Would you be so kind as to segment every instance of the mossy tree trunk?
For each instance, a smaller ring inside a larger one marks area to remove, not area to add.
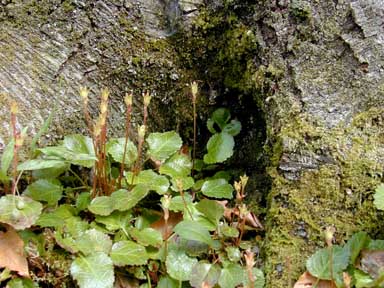
[[[241,149],[245,154],[239,154],[243,167],[252,167],[249,162],[265,165],[272,183],[267,195],[266,230],[263,253],[269,288],[288,287],[305,271],[305,259],[316,249],[325,245],[323,232],[328,225],[336,228],[335,241],[340,244],[358,230],[364,230],[375,236],[383,235],[383,223],[372,203],[372,195],[376,186],[383,181],[384,148],[384,3],[380,0],[365,1],[361,0],[327,1],[280,0],[268,1],[210,1],[199,17],[199,21],[189,38],[192,55],[201,61],[196,61],[213,99],[217,93],[219,101],[233,107],[244,105],[243,118],[253,118],[253,128],[245,133],[247,141]],[[260,150],[255,147],[249,150],[245,149],[255,143],[264,144],[265,156],[258,157]],[[253,111],[249,109],[250,98],[257,104]],[[265,131],[257,136],[256,132],[261,129]]]

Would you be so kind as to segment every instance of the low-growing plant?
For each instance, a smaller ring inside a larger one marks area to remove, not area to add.
[[[0,275],[2,285],[7,281],[7,287],[35,287],[39,284],[61,286],[71,277],[81,288],[104,287],[221,287],[227,288],[242,287],[260,288],[264,286],[263,272],[256,267],[254,241],[244,240],[248,231],[262,230],[262,225],[244,202],[248,177],[244,175],[233,186],[229,183],[228,174],[222,172],[212,173],[209,165],[225,161],[233,154],[234,138],[241,130],[240,122],[231,119],[229,110],[222,108],[214,111],[206,126],[213,134],[207,145],[207,152],[202,160],[196,159],[195,142],[192,157],[182,147],[182,138],[174,131],[147,133],[148,109],[151,98],[148,93],[144,93],[143,125],[138,127],[136,141],[131,140],[131,122],[132,94],[126,95],[125,100],[127,112],[125,138],[107,138],[108,90],[104,89],[102,93],[99,118],[92,120],[88,110],[88,90],[81,87],[80,94],[83,100],[84,113],[90,137],[78,134],[65,136],[58,145],[34,149],[36,158],[17,164],[17,157],[21,135],[14,124],[13,139],[5,149],[2,158],[0,179],[6,186],[12,181],[11,194],[7,193],[0,198],[0,224],[4,231],[0,235],[0,266],[5,268]],[[17,188],[22,171],[30,171],[30,180],[21,194]],[[197,86],[194,82],[192,89],[194,108],[196,102]],[[12,116],[15,122],[17,111],[13,111]],[[208,178],[203,171],[211,171]],[[48,270],[55,270],[53,278]],[[27,259],[32,269],[29,273]]]
[[[303,274],[295,285],[295,287],[302,287],[305,283],[311,287],[338,287],[349,288],[354,287],[359,288],[384,287],[384,240],[372,240],[366,232],[357,232],[351,237],[345,245],[332,245],[333,235],[335,231],[333,227],[328,227],[325,232],[325,239],[327,247],[316,251],[307,261],[306,266],[308,271]],[[379,210],[384,210],[384,184],[381,184],[376,190],[374,196],[374,204]]]

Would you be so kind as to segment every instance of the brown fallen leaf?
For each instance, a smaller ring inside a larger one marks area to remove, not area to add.
[[[322,280],[318,281],[318,279],[310,274],[309,272],[305,272],[300,276],[299,280],[295,283],[294,288],[312,288],[317,282],[317,288],[332,288],[336,287],[334,283],[332,281],[328,280]]]
[[[162,234],[164,240],[168,238],[172,233],[173,228],[180,222],[184,219],[182,213],[178,213],[170,212],[169,214],[169,218],[166,226],[164,218],[161,218],[150,225],[150,227],[158,231]]]
[[[7,231],[5,232],[0,231],[0,268],[7,268],[12,271],[16,271],[20,276],[29,277],[29,273],[27,260],[24,254],[24,242],[12,227],[7,225],[6,227]]]
[[[248,212],[245,217],[247,225],[253,228],[264,229],[263,225],[261,223],[255,214],[251,212]],[[226,207],[228,201],[224,200],[226,201],[215,201],[224,207],[224,216],[227,220],[231,220],[233,215],[238,216],[240,215],[240,212],[238,208],[230,208]]]
[[[140,285],[138,280],[136,279],[131,279],[127,278],[122,275],[117,274],[116,277],[114,285],[114,288],[139,288]]]
[[[374,278],[377,278],[382,270],[384,266],[384,251],[382,250],[373,250],[371,251],[367,250],[363,250],[361,253],[360,266],[361,270],[362,270],[367,273]]]

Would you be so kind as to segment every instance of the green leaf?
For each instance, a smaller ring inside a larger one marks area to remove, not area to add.
[[[6,195],[0,198],[0,222],[5,223],[10,225],[17,230],[28,228],[34,224],[40,215],[42,210],[42,204],[27,197],[23,196]]]
[[[54,213],[42,213],[38,219],[35,224],[38,226],[43,227],[59,227],[63,226],[65,222],[63,218],[62,218],[58,215]]]
[[[233,155],[234,141],[234,137],[224,132],[223,132],[212,135],[208,142],[207,147],[208,153],[204,155],[204,162],[208,164],[220,163],[223,162]]]
[[[160,167],[159,171],[161,174],[165,174],[173,178],[179,178],[189,176],[190,172],[191,174],[192,163],[189,157],[185,155],[176,154],[169,159]]]
[[[24,278],[15,278],[7,282],[7,284],[6,288],[35,288],[39,287],[37,284],[33,283],[34,282],[30,279]]]
[[[79,251],[81,251],[85,256],[90,255],[94,253],[101,252],[107,254],[110,252],[112,245],[112,241],[109,236],[95,229],[91,229],[86,231],[76,239],[76,245]]]
[[[184,211],[185,205],[182,197],[180,196],[174,196],[176,197],[172,197],[169,209],[170,210],[175,212]],[[192,196],[189,194],[185,194],[184,197],[184,199],[187,204],[188,205],[192,203]]]
[[[210,246],[214,246],[213,241],[210,234],[208,230],[203,227],[203,226],[196,222],[188,220],[184,220],[176,225],[174,228],[174,232],[178,234],[183,238],[189,240],[199,241],[204,243]]]
[[[215,130],[217,129],[214,128],[215,121],[214,123],[213,119],[209,118],[207,121],[207,124],[206,122],[208,130],[213,134],[220,132]]]
[[[142,230],[140,230],[136,228],[133,228],[129,230],[129,232],[130,236],[140,244],[144,246],[150,246],[159,247],[162,245],[163,241],[162,234],[158,231],[152,228],[145,228]]]
[[[93,156],[95,156],[95,153],[92,139],[90,137],[79,134],[75,134],[71,135],[68,135],[64,137],[63,144],[64,147],[73,152],[80,154],[85,154]],[[84,166],[86,165],[81,165]]]
[[[114,209],[114,201],[112,197],[106,196],[101,196],[93,199],[88,207],[88,208],[93,214],[105,216],[111,214]]]
[[[70,150],[66,147],[62,146],[53,146],[51,147],[39,148],[38,150],[40,151],[49,157],[56,157],[61,158],[72,164],[77,165],[78,165],[90,168],[93,167],[94,163],[97,159],[94,154],[88,154],[82,153],[75,151]]]
[[[162,133],[150,133],[146,140],[148,144],[149,148],[147,152],[148,156],[154,160],[158,160],[163,161],[167,159],[181,148],[182,144],[182,141],[179,135],[174,131],[170,131]]]
[[[53,179],[41,179],[34,182],[27,187],[23,194],[32,198],[37,201],[45,201],[48,205],[53,206],[51,205],[56,205],[58,201],[62,198],[63,187],[61,185],[60,181]]]
[[[223,129],[227,122],[230,120],[231,116],[229,109],[225,108],[217,108],[212,114],[212,120],[221,128],[219,129]]]
[[[173,178],[171,181],[172,184],[171,189],[174,191],[178,192],[179,190],[177,186],[177,181],[181,181],[183,189],[184,192],[192,187],[193,187],[194,183],[194,179],[191,177],[182,177],[178,178]]]
[[[374,204],[378,210],[384,210],[384,184],[382,184],[376,188],[374,196]]]
[[[235,136],[239,134],[241,130],[241,125],[240,121],[236,120],[231,120],[231,122],[225,125],[222,131],[232,136]]]
[[[138,204],[140,200],[141,200],[145,197],[146,197],[149,192],[149,190],[147,186],[142,184],[138,184],[130,191],[126,191],[128,190],[121,189],[112,193],[111,197],[113,201],[114,209],[116,209],[120,211],[126,211],[132,208]]]
[[[379,239],[377,240],[371,240],[367,248],[369,250],[384,250],[384,240],[379,240]]]
[[[155,191],[160,195],[161,195],[165,194],[168,190],[169,186],[169,182],[166,176],[163,176],[158,174],[152,170],[145,170],[140,172],[137,176],[133,177],[133,175],[134,176],[132,172],[128,172],[126,178],[128,183],[131,184],[132,182],[132,178],[133,178],[133,184],[143,184],[147,186],[149,190],[151,190]]]
[[[369,244],[370,240],[370,238],[366,232],[360,232],[355,233],[351,238],[350,238],[344,248],[349,250],[350,258],[350,264],[354,264],[362,249],[366,248]]]
[[[219,267],[217,264],[212,264],[203,262],[199,262],[193,267],[190,279],[190,283],[192,287],[202,287],[203,283],[206,283],[208,287],[213,287],[217,283],[221,273],[220,265]]]
[[[211,179],[207,179],[207,180],[216,179],[224,179],[228,181],[230,181],[230,180],[232,177],[230,173],[231,172],[225,171],[219,171],[213,175]]]
[[[241,258],[241,254],[239,248],[237,247],[231,246],[229,246],[225,248],[226,253],[227,251],[227,256],[230,261],[233,262],[239,262]]]
[[[80,288],[112,288],[114,281],[114,272],[112,260],[104,253],[97,253],[84,257],[80,256],[75,259],[72,264],[70,270],[72,276],[77,282]]]
[[[227,225],[229,224],[223,223],[225,224],[220,225],[220,231],[225,237],[236,238],[239,236],[239,230],[234,227]]]
[[[244,274],[243,270],[240,265],[232,263],[231,263],[221,270],[221,272],[220,277],[218,282],[221,288],[231,288],[235,287],[240,284],[244,281]]]
[[[332,280],[330,270],[330,249],[324,248],[319,250],[308,259],[306,265],[308,272],[312,275],[320,279],[328,280]],[[332,258],[333,276],[336,277],[336,275],[346,269],[348,265],[349,261],[349,249],[343,249],[342,247],[334,245],[336,246],[332,246]]]
[[[109,141],[107,144],[107,152],[112,156],[115,161],[121,163],[123,162],[124,148],[125,142],[125,138],[117,138],[119,139],[114,139]],[[126,148],[126,152],[124,162],[125,165],[130,166],[135,162],[138,156],[136,147],[132,141],[128,140]]]
[[[107,216],[101,216],[97,215],[95,221],[99,223],[104,224],[107,230],[112,231],[114,231],[120,229],[126,229],[132,219],[132,215],[126,211],[125,212],[115,211],[113,213]]]
[[[77,238],[81,236],[87,230],[89,225],[88,222],[83,221],[80,217],[76,216],[73,216],[66,219],[65,220],[63,228],[65,234],[73,236],[75,238]]]
[[[179,288],[179,281],[176,280],[168,276],[162,276],[159,281],[156,288]]]
[[[143,246],[131,241],[120,241],[113,244],[111,253],[110,255],[114,264],[118,266],[133,265],[145,265],[149,257],[144,246]]]
[[[202,199],[196,206],[197,210],[204,214],[207,218],[215,224],[217,225],[224,213],[224,207],[215,201],[216,200]]]
[[[264,274],[261,270],[257,268],[253,268],[252,271],[252,275],[255,280],[254,279],[253,287],[256,288],[263,288],[265,284],[265,279]],[[244,269],[244,277],[245,281],[243,283],[245,288],[246,287],[251,287],[250,279],[249,278],[246,269]]]
[[[67,171],[70,166],[70,163],[64,163],[64,166],[63,166],[56,168],[57,167],[41,169],[33,170],[32,173],[32,177],[38,179],[49,179],[56,178],[60,175]]]
[[[63,169],[67,167],[68,167],[68,165],[64,160],[50,159],[31,159],[33,160],[28,160],[18,165],[17,169],[18,171],[25,170],[36,170],[48,168]]]
[[[355,269],[353,274],[355,281],[356,279],[355,286],[357,288],[361,288],[370,287],[374,287],[372,286],[371,286],[374,281],[373,280],[370,276],[369,274],[363,272],[363,271]]]
[[[87,209],[87,208],[90,204],[91,200],[90,193],[88,192],[83,192],[79,194],[76,199],[76,208],[77,212],[83,211],[83,210]]]
[[[206,244],[199,241],[181,239],[179,246],[180,248],[184,250],[186,254],[192,257],[198,257],[202,255],[203,254],[207,254],[209,250],[210,247]]]
[[[0,170],[2,175],[1,180],[2,181],[8,181],[9,179],[8,174],[8,170],[12,162],[14,154],[14,139],[12,139],[7,145],[4,149],[1,157],[1,161]]]
[[[198,262],[196,258],[192,258],[187,256],[183,250],[177,249],[170,249],[167,256],[166,261],[166,265],[168,274],[173,278],[180,281],[186,281],[190,280],[190,279],[194,265]]]
[[[232,185],[228,184],[228,182],[224,179],[213,179],[215,180],[211,180],[205,181],[201,189],[201,192],[206,196],[215,198],[219,198],[232,199],[233,195],[232,196],[233,189]]]
[[[46,212],[42,213],[36,222],[36,226],[37,225],[41,227],[57,227],[55,228],[61,227],[64,225],[65,221],[75,216],[74,215],[75,210],[73,207],[63,204],[65,205],[60,205],[57,209],[52,212],[48,213]]]

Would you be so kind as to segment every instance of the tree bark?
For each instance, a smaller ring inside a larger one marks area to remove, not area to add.
[[[38,130],[51,111],[56,107],[55,122],[45,140],[50,142],[61,135],[85,130],[80,99],[78,92],[80,86],[88,86],[91,90],[91,109],[93,116],[97,118],[99,92],[102,87],[109,87],[112,92],[109,121],[111,134],[118,134],[123,130],[124,118],[124,109],[123,98],[125,93],[134,91],[134,125],[140,124],[141,93],[145,91],[152,93],[153,99],[151,107],[152,125],[161,129],[172,129],[177,127],[176,113],[171,111],[188,97],[184,84],[190,81],[186,72],[179,64],[175,50],[166,38],[172,31],[167,19],[176,17],[182,3],[171,11],[166,10],[167,4],[159,0],[123,1],[64,1],[58,0],[28,1],[1,1],[0,8],[0,90],[1,95],[0,120],[0,143],[3,144],[9,140],[9,98],[17,101],[20,107],[19,120],[23,126],[28,125],[32,136]],[[187,16],[173,21],[188,21],[196,14],[192,13]],[[191,1],[189,10],[197,1]]]

